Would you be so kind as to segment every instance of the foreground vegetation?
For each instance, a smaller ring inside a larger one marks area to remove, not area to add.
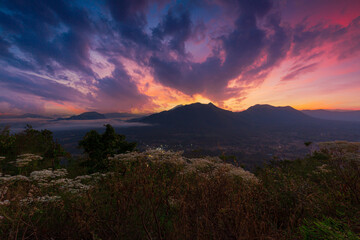
[[[118,135],[108,126],[104,134],[89,133],[80,144],[88,154],[82,158],[70,161],[68,165],[61,166],[59,159],[67,156],[52,139],[43,137],[41,132],[31,129],[17,135],[11,135],[5,131],[0,139],[2,148],[0,186],[0,239],[7,239],[360,239],[360,143],[338,142],[322,143],[310,154],[302,159],[290,161],[275,161],[251,173],[215,157],[195,158],[186,158],[179,152],[166,151],[159,149],[137,152],[122,153],[124,149],[135,150],[135,144],[125,142],[124,137]],[[21,137],[26,138],[33,135],[35,140],[24,143],[24,148],[19,144],[16,148],[7,141],[17,142]],[[35,143],[47,144],[52,147],[40,149]],[[26,150],[16,152],[17,148]]]

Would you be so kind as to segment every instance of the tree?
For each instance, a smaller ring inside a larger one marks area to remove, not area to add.
[[[136,146],[136,142],[127,142],[124,135],[117,134],[114,129],[109,123],[103,126],[107,127],[106,128],[105,133],[101,134],[94,130],[89,131],[79,143],[79,147],[84,149],[84,153],[88,155],[89,159],[85,163],[86,166],[88,166],[91,172],[98,171],[102,171],[107,169],[108,165],[108,157],[115,154],[119,154],[129,152],[135,150]]]
[[[7,155],[9,154],[14,145],[15,139],[15,137],[10,134],[10,130],[9,126],[5,126],[4,128],[0,130],[0,156]]]

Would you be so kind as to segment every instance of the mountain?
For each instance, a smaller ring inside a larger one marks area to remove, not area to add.
[[[135,119],[128,120],[128,122],[136,122],[147,123],[147,126],[117,127],[115,131],[125,135],[129,141],[137,141],[139,149],[156,148],[160,146],[169,149],[185,151],[189,156],[212,155],[218,156],[222,154],[233,155],[240,161],[249,165],[273,159],[274,153],[282,159],[293,159],[310,151],[303,142],[317,142],[338,140],[359,141],[360,137],[360,123],[324,120],[312,117],[291,107],[276,107],[269,105],[255,105],[242,112],[234,112],[222,109],[211,103],[207,104],[195,103],[190,105],[178,106],[170,110]],[[67,141],[73,140],[74,146],[84,135],[86,131],[76,133],[72,131],[57,133],[54,135]],[[87,114],[83,114],[70,119],[83,119]],[[91,113],[94,115],[103,119],[106,115]],[[110,114],[109,117],[124,116],[121,114]]]
[[[242,112],[233,112],[219,108],[212,104],[193,103],[189,105],[181,106],[145,117],[129,120],[133,122],[141,122],[151,124],[148,126],[119,129],[121,132],[144,148],[162,146],[177,150],[182,150],[193,156],[201,154],[219,155],[224,153],[236,156],[238,160],[249,164],[260,163],[264,160],[271,160],[275,153],[279,155],[284,159],[295,158],[309,151],[303,143],[309,141],[314,142],[338,140],[357,141],[360,137],[360,124],[347,122],[324,120],[311,117],[291,107],[276,107],[269,105],[255,105]]]
[[[56,120],[93,120],[102,119],[106,119],[106,116],[102,114],[95,112],[85,112],[79,115],[75,115],[68,118],[59,118]]]
[[[234,112],[222,109],[217,107],[211,103],[207,104],[196,103],[188,105],[180,106],[167,111],[160,112],[143,118],[132,120],[137,121],[165,126],[171,126],[179,128],[194,128],[198,129],[207,128],[227,128],[236,129],[244,127],[264,125],[295,124],[306,123],[317,120],[291,107],[276,107],[269,105],[255,105],[242,112]]]
[[[150,124],[159,125],[163,127],[180,129],[185,130],[195,130],[210,129],[212,130],[226,127],[235,125],[236,117],[233,112],[222,109],[217,107],[211,103],[207,104],[195,103],[189,105],[179,106],[170,110],[150,115],[151,116],[131,120],[134,121],[141,122]]]
[[[302,112],[312,117],[322,119],[328,120],[345,121],[356,122],[360,122],[360,111],[340,111],[322,110],[303,110]]]
[[[277,125],[279,124],[284,125],[303,124],[316,121],[315,119],[289,106],[281,107],[277,107],[269,105],[262,105],[258,104],[251,107],[244,111],[239,113],[243,118],[250,122],[258,124],[273,125]]]

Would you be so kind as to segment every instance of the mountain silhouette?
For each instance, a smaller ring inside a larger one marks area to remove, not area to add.
[[[93,120],[102,119],[106,119],[105,115],[101,114],[97,112],[84,112],[84,113],[77,115],[72,116],[68,118],[60,118],[56,120]]]
[[[166,127],[190,130],[209,129],[214,129],[228,127],[234,125],[236,122],[236,116],[233,112],[216,107],[214,104],[210,103],[208,104],[195,103],[178,107],[165,111],[141,118],[132,120],[135,121],[152,124],[159,125]]]
[[[107,118],[130,118],[128,119],[133,118],[138,118],[145,115],[141,114],[137,114],[129,113],[119,113],[115,112],[113,113],[106,113],[103,115]]]
[[[307,123],[317,121],[317,120],[291,107],[276,107],[269,105],[255,105],[242,112],[234,112],[222,109],[217,107],[211,103],[207,104],[196,103],[188,105],[179,106],[170,110],[157,113],[143,118],[131,120],[146,123],[160,125],[164,127],[171,127],[185,129],[228,129],[246,129],[251,126],[255,127],[261,125],[287,125]]]
[[[243,119],[252,122],[253,124],[270,125],[281,125],[306,124],[317,120],[289,106],[281,107],[277,107],[269,105],[262,105],[258,104],[251,107],[244,111],[239,113]]]
[[[242,112],[234,112],[222,109],[211,103],[207,104],[195,103],[182,106],[141,118],[129,120],[131,122],[140,122],[149,124],[148,126],[127,128],[120,130],[125,134],[135,140],[145,145],[157,145],[162,144],[176,146],[200,146],[207,149],[216,148],[220,146],[230,146],[231,149],[243,149],[244,146],[249,149],[254,149],[243,151],[256,152],[255,148],[261,148],[263,152],[270,152],[278,146],[291,142],[300,148],[305,141],[323,141],[345,139],[353,141],[360,138],[360,124],[338,121],[325,120],[311,117],[289,106],[283,107],[276,107],[269,105],[255,105]]]

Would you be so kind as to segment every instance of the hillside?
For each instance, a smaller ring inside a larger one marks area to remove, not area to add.
[[[136,121],[158,125],[165,127],[180,129],[190,130],[211,129],[225,128],[232,127],[237,122],[236,116],[233,112],[222,109],[217,107],[211,103],[207,104],[195,103],[190,105],[178,106],[170,110],[154,114],[143,118],[138,119],[134,119],[131,121]]]
[[[134,119],[131,121],[136,121],[153,124],[160,125],[164,127],[184,128],[189,129],[189,128],[200,129],[206,128],[213,129],[245,129],[249,127],[258,128],[256,127],[267,125],[284,125],[316,123],[319,121],[291,107],[276,107],[269,105],[255,105],[242,112],[233,112],[216,107],[213,103],[206,104],[196,103],[190,105],[178,106],[170,110],[158,113],[139,119]]]
[[[120,154],[108,158],[106,171],[86,174],[88,157],[81,158],[66,167],[47,168],[50,163],[44,160],[45,155],[23,154],[15,157],[16,161],[0,155],[0,166],[4,175],[0,174],[0,239],[16,239],[19,235],[26,239],[72,239],[157,239],[197,239],[201,240],[216,239],[232,240],[237,239],[274,239],[359,240],[360,194],[360,144],[345,142],[318,143],[317,150],[303,158],[290,161],[275,161],[252,173],[232,164],[224,163],[222,159],[217,157],[187,158],[179,152],[165,151],[160,149]]]
[[[244,111],[239,113],[239,117],[240,116],[250,122],[261,124],[269,125],[270,124],[274,125],[279,124],[301,124],[308,123],[312,121],[315,122],[316,120],[311,117],[289,106],[283,107],[277,107],[269,105],[262,105],[258,104],[251,107]]]
[[[84,113],[77,115],[72,116],[68,118],[60,118],[56,120],[93,120],[102,119],[106,119],[106,116],[102,114],[95,112],[84,112]]]
[[[276,107],[268,105],[256,105],[242,112],[232,112],[219,108],[212,104],[195,103],[188,105],[181,106],[145,117],[131,120],[131,121],[152,124],[149,126],[132,128],[118,129],[134,141],[138,142],[140,148],[164,146],[169,149],[184,150],[188,154],[197,156],[203,154],[215,155],[224,152],[236,156],[236,160],[251,166],[261,164],[264,160],[269,161],[275,156],[281,158],[295,158],[306,154],[305,142],[309,142],[340,140],[357,141],[360,137],[360,124],[347,122],[324,120],[311,117],[291,107]]]

